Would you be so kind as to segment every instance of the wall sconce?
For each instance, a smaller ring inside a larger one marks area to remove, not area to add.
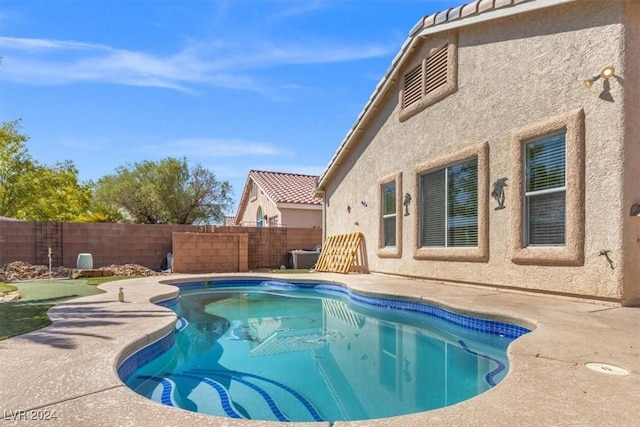
[[[631,208],[630,212],[630,216],[635,217],[640,217],[640,204],[636,203],[634,203]]]
[[[601,70],[600,74],[597,75],[589,79],[587,79],[583,80],[583,85],[588,89],[590,89],[595,81],[601,78],[606,80],[615,75],[615,68],[612,66],[606,66]]]

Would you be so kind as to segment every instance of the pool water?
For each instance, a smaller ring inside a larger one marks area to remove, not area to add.
[[[179,317],[176,328],[174,345],[150,362],[139,367],[125,378],[127,385],[138,393],[164,404],[192,411],[224,417],[281,421],[327,421],[372,419],[425,411],[458,403],[488,390],[500,382],[508,372],[507,347],[510,342],[528,329],[507,324],[470,318],[421,304],[359,296],[335,285],[297,285],[279,282],[248,282],[244,285],[235,282],[230,286],[220,283],[185,286],[173,308]]]

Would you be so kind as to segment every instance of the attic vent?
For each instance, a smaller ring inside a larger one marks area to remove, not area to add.
[[[425,93],[428,94],[432,92],[436,89],[446,84],[447,80],[448,47],[447,44],[436,51],[426,59],[426,70],[425,89]]]
[[[404,79],[403,102],[403,107],[407,107],[421,100],[422,96],[422,65],[419,65],[405,75]]]
[[[424,41],[424,45],[417,50],[426,53],[419,65],[415,65],[404,75],[401,84],[398,102],[400,106],[399,119],[403,121],[445,98],[457,90],[457,35],[452,32]],[[415,58],[414,61],[420,58]]]

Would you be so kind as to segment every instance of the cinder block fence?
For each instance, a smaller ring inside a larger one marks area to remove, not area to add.
[[[276,268],[287,262],[287,253],[292,250],[313,248],[322,243],[322,230],[315,228],[276,228],[168,225],[84,223],[28,222],[0,220],[0,265],[22,260],[31,264],[48,265],[48,249],[51,248],[52,265],[75,268],[79,253],[92,253],[94,268],[117,264],[135,263],[151,269],[158,269],[167,253],[174,252],[174,270],[187,273],[244,271],[260,268]]]

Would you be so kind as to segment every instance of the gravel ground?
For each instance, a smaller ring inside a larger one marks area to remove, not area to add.
[[[19,281],[49,279],[49,271],[47,266],[41,265],[32,265],[28,263],[20,261],[16,261],[11,263],[0,266],[0,282],[6,283]],[[112,265],[100,268],[100,270],[110,270],[114,275],[123,276],[154,276],[163,274],[139,265],[133,264],[125,264],[123,265]],[[74,269],[62,267],[54,267],[51,272],[51,278],[62,279],[69,279]]]

